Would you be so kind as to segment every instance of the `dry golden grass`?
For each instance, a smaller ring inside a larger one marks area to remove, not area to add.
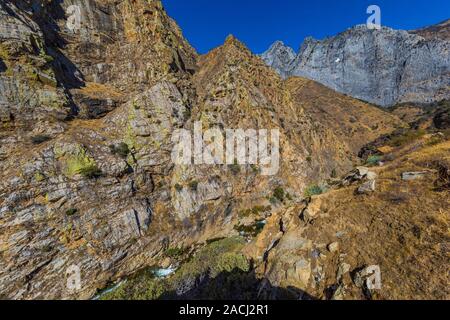
[[[112,99],[116,99],[119,100],[123,98],[123,94],[118,91],[114,88],[110,86],[98,83],[88,82],[87,82],[85,87],[82,88],[77,90],[80,93],[87,96],[94,98],[101,98],[108,97]]]

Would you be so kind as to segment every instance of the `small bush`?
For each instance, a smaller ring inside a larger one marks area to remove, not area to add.
[[[42,252],[47,253],[51,252],[53,249],[53,247],[49,244],[45,245],[42,249]]]
[[[42,54],[41,56],[46,62],[47,63],[52,63],[54,60],[55,59],[51,56],[47,54]]]
[[[90,165],[85,167],[84,167],[79,170],[79,173],[85,177],[89,179],[94,179],[98,178],[102,176],[102,171],[95,165]]]
[[[31,142],[36,145],[38,145],[48,141],[51,140],[51,137],[46,135],[38,135],[31,138]]]
[[[331,173],[331,178],[334,178],[332,179],[337,178],[337,173],[336,169],[333,169]]]
[[[183,114],[184,120],[188,120],[191,116],[191,110],[190,108],[186,108],[183,112]]]
[[[117,145],[110,145],[110,149],[113,154],[116,154],[123,158],[125,158],[129,155],[130,151],[128,145],[125,143],[123,142]]]
[[[197,191],[198,189],[198,183],[199,185],[198,181],[194,181],[196,180],[192,181],[189,184],[190,189],[193,191]]]
[[[426,145],[429,146],[433,146],[441,143],[445,141],[445,138],[442,136],[434,136],[428,141],[427,141]]]
[[[253,164],[249,167],[251,167],[253,173],[257,174],[258,173],[261,171],[259,167],[256,165]]]
[[[236,175],[240,173],[241,169],[241,168],[236,159],[235,159],[233,164],[232,164],[228,166],[233,175]]]
[[[266,211],[266,207],[262,206],[256,206],[251,209],[253,210],[251,210],[254,215],[257,215],[261,213]]]
[[[267,212],[272,210],[272,207],[270,206],[256,206],[251,209],[246,209],[239,212],[239,216],[242,217],[248,217],[253,215],[257,216],[261,214],[262,213]]]
[[[315,195],[319,195],[323,193],[324,191],[320,186],[316,185],[311,185],[305,190],[304,194],[306,198],[309,198]]]
[[[140,109],[140,105],[138,104],[137,100],[133,100],[132,105],[135,110],[139,110]]]
[[[66,215],[68,216],[72,216],[78,213],[78,209],[74,208],[68,208],[70,209],[66,210]]]
[[[219,238],[214,238],[207,240],[206,239],[206,244],[208,245],[213,243],[216,242],[226,239],[227,238],[221,237],[217,237]]]
[[[176,191],[181,192],[183,190],[183,186],[177,183],[176,185],[175,183],[175,187]]]

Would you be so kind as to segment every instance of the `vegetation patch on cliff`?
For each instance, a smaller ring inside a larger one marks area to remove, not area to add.
[[[250,271],[250,263],[241,251],[245,244],[245,240],[240,237],[232,237],[210,243],[198,251],[189,261],[185,263],[171,276],[167,278],[159,278],[155,277],[154,268],[148,268],[140,272],[117,289],[102,296],[101,300],[151,300],[163,298],[175,298],[195,289],[197,283],[204,279],[213,279],[224,273],[242,272],[245,273]]]

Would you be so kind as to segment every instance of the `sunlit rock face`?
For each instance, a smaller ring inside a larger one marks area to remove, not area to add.
[[[200,57],[183,37],[181,31],[156,0],[70,0],[58,1],[0,1],[0,298],[19,299],[93,298],[98,290],[150,266],[156,266],[164,277],[187,269],[176,262],[176,255],[189,259],[197,254],[188,278],[202,277],[238,267],[247,272],[250,266],[241,253],[243,245],[254,240],[261,229],[270,230],[258,244],[254,261],[260,266],[271,265],[275,260],[265,254],[281,235],[299,224],[300,205],[307,195],[352,169],[358,158],[358,151],[370,142],[405,125],[397,116],[308,79],[296,77],[285,80],[233,36],[228,37],[223,45]],[[223,134],[226,129],[280,130],[279,170],[273,175],[263,176],[260,164],[177,164],[172,158],[175,131],[182,130],[191,133],[200,121],[204,130],[217,129]],[[281,252],[280,257],[287,257],[288,274],[274,265],[273,273],[261,276],[272,281],[281,280],[284,273],[306,288],[314,268],[306,254],[314,243],[295,229],[277,249],[303,250],[296,255],[289,251]],[[281,56],[272,62],[286,67],[296,54],[279,43],[275,49]],[[69,29],[67,9],[73,5],[80,7],[81,19],[79,29]],[[67,285],[73,270],[81,271],[81,288],[76,290]],[[444,113],[435,118],[436,125],[444,129],[447,121]],[[200,254],[207,243],[213,246]],[[312,204],[309,216],[315,218]],[[354,230],[366,230],[357,225]],[[355,210],[348,210],[349,218]]]
[[[448,41],[436,38],[432,39],[426,39],[418,35],[384,27],[380,30],[370,30],[364,24],[352,28],[336,36],[319,41],[308,37],[301,47],[300,52],[295,57],[290,59],[292,50],[277,42],[266,52],[261,57],[284,77],[297,76],[305,77],[319,82],[336,91],[382,106],[391,106],[398,103],[409,102],[429,103],[450,97],[450,57],[449,53],[450,45]]]

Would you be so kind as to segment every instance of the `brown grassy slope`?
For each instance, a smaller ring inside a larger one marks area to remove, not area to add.
[[[280,240],[277,246],[271,250],[267,262],[258,269],[274,285],[298,288],[317,298],[331,298],[340,284],[344,294],[339,296],[345,299],[449,299],[449,248],[450,234],[449,230],[450,196],[449,184],[450,162],[450,140],[440,142],[429,134],[396,149],[385,156],[387,162],[384,166],[370,169],[378,174],[376,191],[369,195],[355,195],[360,183],[334,190],[313,198],[308,208],[313,218],[307,225],[297,217],[304,205],[293,207],[273,217],[259,238],[247,248],[251,256],[256,257],[272,242],[279,229],[281,219],[286,230],[284,234],[278,234]],[[354,285],[354,272],[368,265],[379,265],[382,273],[382,289],[365,293]],[[402,181],[401,174],[408,171],[428,171],[424,179],[412,181]],[[337,279],[338,269],[348,263],[350,272],[345,274],[341,280]],[[337,252],[328,252],[327,245],[334,242],[340,244]],[[306,260],[310,267],[292,269],[296,262]],[[314,258],[312,252],[320,252],[320,258]]]

